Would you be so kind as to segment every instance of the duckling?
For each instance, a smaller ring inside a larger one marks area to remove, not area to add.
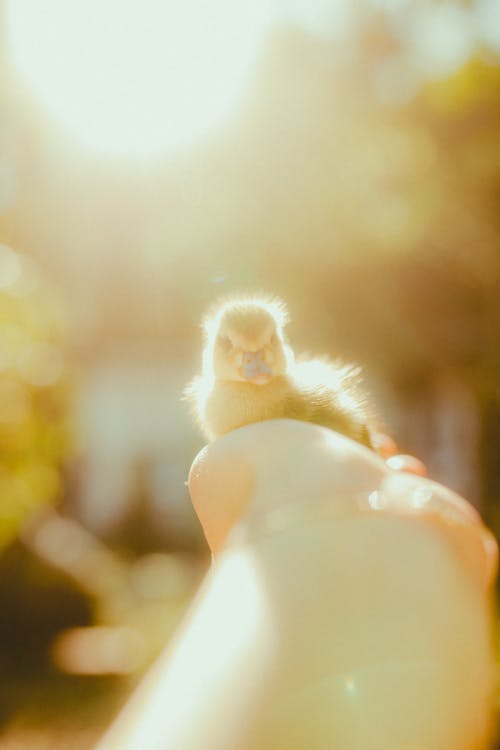
[[[288,320],[287,308],[280,299],[256,296],[237,298],[220,303],[204,320],[205,343],[202,358],[202,373],[191,381],[185,391],[185,398],[190,402],[195,419],[209,442],[246,424],[265,420],[287,418],[316,423],[330,428],[371,447],[370,432],[371,413],[367,398],[360,388],[360,369],[353,366],[321,359],[296,359],[285,337],[284,329]]]

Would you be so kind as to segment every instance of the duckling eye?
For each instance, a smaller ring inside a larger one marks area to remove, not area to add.
[[[219,339],[219,343],[221,347],[225,352],[229,352],[232,348],[232,343],[229,337],[225,336],[220,336]]]

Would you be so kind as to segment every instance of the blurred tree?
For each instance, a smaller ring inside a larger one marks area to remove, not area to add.
[[[54,294],[43,280],[39,271],[33,262],[5,245],[0,245],[0,528],[0,549],[13,539],[22,523],[41,507],[56,500],[61,491],[61,467],[68,448],[67,401],[68,397],[68,371],[63,352],[63,316]]]

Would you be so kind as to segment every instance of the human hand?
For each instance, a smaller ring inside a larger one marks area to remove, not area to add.
[[[425,478],[425,466],[415,457],[396,454],[396,446],[391,439],[382,435],[378,447],[380,456],[355,442],[322,427],[292,420],[272,420],[250,425],[230,433],[205,447],[194,460],[189,477],[189,488],[193,504],[213,555],[221,551],[235,527],[246,523],[257,514],[268,513],[274,509],[304,502],[310,504],[326,496],[367,495],[379,489],[388,496],[383,507],[372,509],[401,514],[410,514],[430,519],[443,531],[485,586],[490,584],[496,572],[498,552],[494,537],[484,526],[476,510],[462,498],[446,488]],[[415,474],[414,478],[402,474]]]
[[[490,597],[496,562],[496,543],[470,504],[439,484],[392,469],[380,456],[332,431],[306,423],[282,420],[252,424],[231,433],[204,448],[194,461],[188,480],[192,498],[212,552],[220,553],[172,646],[158,661],[131,704],[104,741],[99,750],[238,750],[249,747],[297,750],[313,747],[348,747],[359,750],[425,747],[429,750],[483,750],[489,746],[494,681]],[[412,464],[401,458],[400,468]]]

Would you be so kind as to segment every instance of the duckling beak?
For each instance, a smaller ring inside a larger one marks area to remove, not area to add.
[[[242,363],[239,371],[241,376],[248,381],[258,385],[263,385],[268,383],[272,378],[273,374],[271,369],[265,360],[265,353],[263,349],[255,352],[251,351],[243,352]]]

